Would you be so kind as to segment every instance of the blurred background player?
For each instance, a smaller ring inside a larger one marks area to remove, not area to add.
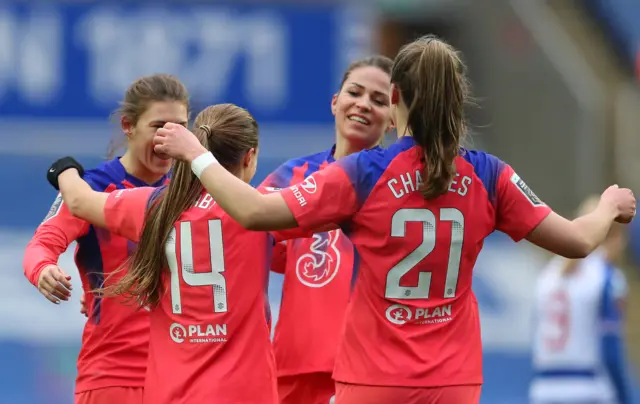
[[[435,37],[425,36],[403,47],[394,61],[391,78],[392,117],[397,126],[399,140],[387,149],[363,151],[346,157],[281,192],[263,195],[227,172],[187,129],[170,123],[157,131],[155,150],[192,163],[201,174],[199,178],[216,202],[247,229],[261,230],[341,224],[361,256],[359,273],[346,316],[344,332],[338,351],[334,375],[337,385],[336,404],[369,404],[424,403],[451,404],[479,402],[482,381],[482,352],[477,301],[471,288],[472,270],[485,238],[496,229],[508,234],[515,242],[525,238],[538,246],[564,256],[583,257],[591,253],[604,239],[614,221],[630,222],[635,214],[636,202],[631,190],[611,186],[602,194],[597,210],[570,222],[546,206],[508,165],[488,153],[460,149],[460,142],[466,131],[464,106],[468,96],[464,66],[455,49]]]
[[[350,295],[353,274],[357,269],[357,259],[352,244],[339,229],[330,232],[314,234],[312,238],[295,239],[280,243],[275,247],[271,270],[284,274],[283,295],[273,342],[278,374],[279,399],[281,404],[326,404],[335,393],[335,384],[331,376],[344,315]],[[372,56],[353,62],[345,72],[338,92],[332,97],[331,110],[335,117],[336,143],[330,148],[319,153],[289,160],[268,176],[261,186],[273,188],[284,188],[297,183],[336,160],[360,150],[373,148],[382,142],[385,133],[391,129],[389,105],[389,91],[392,60],[383,56]]]
[[[187,164],[178,161],[172,172],[172,179],[167,186],[158,188],[147,187],[109,193],[94,192],[81,178],[76,170],[68,170],[60,175],[60,191],[72,214],[138,243],[126,275],[119,283],[103,290],[109,295],[118,294],[133,298],[138,305],[150,308],[151,327],[148,369],[145,385],[144,402],[151,404],[187,404],[214,401],[221,404],[277,404],[275,365],[269,331],[270,312],[267,293],[268,267],[273,241],[284,234],[247,231],[225,213],[206,192]],[[197,116],[194,123],[201,147],[214,151],[217,159],[243,181],[249,182],[256,172],[258,147],[258,129],[256,121],[246,110],[231,104],[209,106]],[[81,168],[75,163],[66,166],[63,159],[52,165],[50,178],[55,178],[66,168]],[[310,233],[293,230],[289,237],[301,237]]]
[[[149,325],[148,312],[121,304],[120,299],[103,299],[88,293],[85,298],[88,315],[82,338],[82,344],[78,358],[75,402],[79,404],[141,403],[147,360]],[[127,149],[123,155],[103,163],[95,169],[87,171],[84,178],[93,190],[109,192],[114,190],[150,185],[157,186],[165,183],[172,161],[159,157],[153,150],[152,140],[156,130],[168,122],[186,125],[188,120],[189,99],[187,89],[177,78],[167,75],[153,75],[140,78],[129,87],[118,111]],[[108,283],[104,284],[106,278],[126,261],[134,245],[127,240],[91,225],[84,220],[73,217],[59,194],[47,215],[24,251],[24,275],[47,299],[56,304],[68,300],[71,294],[70,276],[56,264],[59,257],[73,241],[77,242],[75,261],[81,276],[83,290],[88,291],[115,283],[122,274],[110,278]]]
[[[567,404],[596,403],[625,404],[630,402],[623,348],[623,321],[627,287],[624,275],[615,265],[626,245],[625,230],[620,224],[613,225],[601,247],[583,260],[572,260],[554,257],[540,273],[536,289],[534,318],[536,323],[533,351],[535,374],[530,391],[532,404]],[[588,214],[597,208],[599,198],[594,196],[584,201],[578,211],[578,215]]]

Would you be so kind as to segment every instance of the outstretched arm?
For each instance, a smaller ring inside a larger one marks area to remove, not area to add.
[[[298,224],[284,199],[280,193],[262,194],[256,189],[236,177],[219,164],[209,164],[200,175],[200,180],[205,189],[224,210],[244,227],[251,230],[275,230],[295,228]],[[212,161],[208,156],[213,156],[205,150],[203,154],[188,161],[197,168],[198,159],[208,159]]]
[[[213,155],[202,146],[197,138],[183,126],[167,123],[164,127],[158,130],[154,139],[155,151],[190,163],[192,170],[215,201],[232,217],[244,227],[253,230],[279,230],[297,227],[316,229],[328,224],[341,223],[351,217],[358,209],[357,198],[353,183],[344,170],[336,165],[332,165],[308,178],[303,183],[284,189],[279,192],[264,195],[229,172],[217,162]]]
[[[110,193],[96,192],[81,178],[81,174],[84,170],[80,164],[71,157],[65,157],[54,162],[48,171],[47,177],[51,185],[59,191],[69,212],[74,216],[81,218],[94,225],[105,228],[111,232],[135,242],[138,242],[144,223],[146,212],[151,203],[164,195],[165,188],[142,187],[120,190]]]
[[[599,246],[607,235],[612,224],[617,216],[617,212],[614,207],[601,204],[595,211],[571,221],[557,214],[552,212],[526,237],[528,241],[555,254],[570,258],[584,258]]]
[[[631,190],[611,186],[603,193],[596,209],[588,214],[571,221],[555,213],[539,199],[521,178],[509,166],[501,162],[495,165],[498,169],[496,185],[496,227],[518,241],[523,238],[553,253],[569,258],[584,258],[602,243],[614,221],[630,222],[635,214],[636,201]]]
[[[615,185],[608,188],[602,195],[596,208],[591,212],[570,221],[552,212],[526,237],[529,241],[556,254],[569,258],[583,258],[590,254],[605,240],[614,221],[629,223],[635,215],[636,202],[632,192],[627,189],[622,189]]]
[[[206,190],[225,211],[245,228],[253,230],[276,230],[297,227],[297,222],[282,196],[278,193],[264,195],[226,170],[222,165],[218,164],[208,150],[202,146],[196,137],[181,125],[176,126],[168,122],[164,127],[158,130],[155,139],[155,152],[173,156],[190,164]]]
[[[104,208],[109,194],[95,191],[81,178],[78,172],[75,168],[71,168],[62,172],[58,177],[58,181],[62,197],[71,214],[76,217],[80,218],[100,227],[107,227],[104,211]]]

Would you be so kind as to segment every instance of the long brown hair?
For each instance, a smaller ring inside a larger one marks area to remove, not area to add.
[[[167,260],[165,252],[165,245],[174,226],[183,212],[194,205],[203,190],[201,183],[192,172],[189,164],[182,161],[176,161],[173,167],[171,180],[166,187],[158,191],[147,212],[144,226],[138,245],[129,262],[127,274],[114,286],[103,291],[107,295],[123,295],[129,300],[134,299],[142,306],[155,307],[162,297],[162,273],[167,267]],[[220,104],[205,108],[195,119],[193,132],[203,145],[212,152],[218,161],[231,172],[236,172],[242,163],[244,157],[249,150],[258,147],[258,124],[248,111],[233,104]]]
[[[465,67],[458,53],[452,46],[432,35],[427,35],[402,47],[394,62],[391,75],[391,82],[397,86],[403,100],[408,107],[408,126],[417,144],[424,150],[425,170],[421,191],[426,199],[433,199],[446,192],[456,172],[454,161],[460,150],[460,144],[466,129],[466,122],[464,108],[469,96],[469,88],[465,73]]]
[[[127,119],[131,124],[135,126],[142,115],[145,113],[152,103],[160,101],[175,101],[183,103],[189,111],[189,94],[187,89],[183,83],[176,77],[168,74],[156,74],[142,77],[133,82],[126,91],[124,98],[120,103],[119,107],[111,116],[119,121],[123,117]],[[107,158],[113,158],[115,154],[124,144],[125,137],[120,133],[119,136],[112,138],[110,142],[107,154]]]

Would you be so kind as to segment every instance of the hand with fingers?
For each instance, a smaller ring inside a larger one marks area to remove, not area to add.
[[[621,188],[617,185],[613,185],[606,189],[601,196],[601,201],[607,203],[613,207],[614,207],[617,213],[616,222],[627,224],[631,222],[635,216],[636,212],[636,200],[633,193],[630,189]]]
[[[41,272],[38,281],[38,290],[50,301],[55,304],[59,304],[62,301],[67,301],[71,294],[72,286],[70,281],[71,277],[64,272],[61,268],[56,265],[47,265]]]
[[[188,129],[182,125],[169,122],[161,128],[157,130],[154,139],[154,152],[160,155],[173,158],[184,161],[189,162],[204,153],[208,152],[197,137]]]

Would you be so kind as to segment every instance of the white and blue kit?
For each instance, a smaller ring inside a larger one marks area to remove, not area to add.
[[[603,251],[597,251],[576,263],[576,267],[568,274],[563,273],[566,261],[560,258],[552,259],[539,276],[535,294],[535,329],[533,347],[534,376],[530,388],[530,396],[532,404],[628,404],[629,398],[623,348],[622,310],[618,302],[626,296],[627,288],[623,273],[607,261]]]

